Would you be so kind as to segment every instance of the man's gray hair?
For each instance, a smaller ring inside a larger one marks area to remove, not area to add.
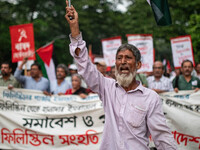
[[[133,54],[135,56],[136,62],[142,61],[141,60],[141,55],[139,50],[138,49],[138,48],[131,44],[126,43],[124,44],[123,44],[119,47],[117,51],[116,56],[117,58],[118,53],[121,51],[126,50],[130,50]]]
[[[59,64],[56,68],[56,69],[61,68],[64,70],[66,75],[67,75],[68,71],[68,69],[65,64]]]

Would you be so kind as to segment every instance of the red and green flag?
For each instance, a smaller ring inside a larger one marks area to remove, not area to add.
[[[50,80],[54,80],[56,79],[55,70],[55,66],[52,58],[53,50],[53,43],[51,43],[42,47],[37,50],[36,51],[36,58],[38,62],[41,66],[42,68],[42,72],[43,76],[49,79]]]

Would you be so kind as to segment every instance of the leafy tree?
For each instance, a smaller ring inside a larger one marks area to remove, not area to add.
[[[7,2],[1,2],[0,0],[0,9],[1,7],[0,12],[0,46],[1,44],[0,49],[1,53],[0,54],[0,61],[7,61],[5,60],[4,59],[6,58],[9,62],[11,59],[11,49],[10,51],[11,43],[10,41],[9,26],[7,26],[12,24],[12,22],[16,22],[15,21],[12,16],[13,5]]]
[[[195,60],[199,61],[200,56],[199,45],[199,28],[200,0],[194,0],[188,3],[187,0],[168,0],[173,24],[169,26],[163,27],[157,26],[150,6],[147,4],[146,0],[126,0],[132,4],[128,7],[127,12],[123,13],[116,9],[117,4],[122,2],[122,0],[77,0],[79,1],[72,0],[72,3],[79,13],[80,25],[80,29],[88,45],[92,44],[94,54],[102,54],[101,39],[116,36],[122,36],[123,43],[127,41],[126,34],[152,34],[154,41],[154,47],[156,51],[156,59],[161,60],[165,58],[170,60],[172,59],[170,42],[170,38],[182,35],[190,34],[192,38]],[[72,63],[72,58],[69,53],[69,43],[70,41],[68,35],[70,31],[64,16],[65,16],[65,0],[47,0],[43,1],[37,0],[32,1],[22,0],[16,0],[14,4],[4,0],[0,0],[0,31],[1,35],[0,38],[1,62],[6,58],[11,59],[11,47],[9,30],[9,26],[13,25],[29,23],[32,22],[34,26],[35,45],[36,49],[44,45],[53,40],[55,40],[54,45],[54,52],[53,56],[56,64],[61,63],[67,64]],[[61,36],[62,38],[56,38]]]
[[[195,60],[196,62],[200,62],[200,15],[198,14],[194,14],[190,16],[189,25],[188,30],[187,28],[187,33],[189,33],[191,35],[193,47]]]

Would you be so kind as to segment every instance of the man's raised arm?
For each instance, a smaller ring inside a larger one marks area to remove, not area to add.
[[[65,17],[68,22],[71,31],[70,40],[71,42],[69,46],[70,48],[70,54],[74,57],[76,64],[78,68],[78,74],[80,74],[83,78],[84,80],[93,92],[101,94],[100,95],[100,97],[103,97],[104,93],[105,84],[105,80],[102,74],[101,74],[90,60],[88,54],[87,48],[86,46],[86,42],[82,39],[82,35],[79,29],[79,25],[78,14],[74,7],[73,6],[69,7],[69,4],[67,0],[66,2],[66,13]]]
[[[69,24],[72,36],[74,38],[80,34],[79,28],[78,15],[78,14],[74,7],[73,8],[72,4],[70,8],[67,0],[66,1],[66,6],[67,4],[66,9],[66,13],[65,17]]]
[[[67,4],[66,9],[66,13],[65,17],[68,22],[69,26],[70,26],[71,34],[72,38],[76,38],[80,33],[79,26],[78,18],[78,14],[74,7],[73,6],[72,4],[69,8],[69,2],[66,0],[66,6]],[[80,49],[76,49],[75,53],[76,53],[77,56],[79,56]]]

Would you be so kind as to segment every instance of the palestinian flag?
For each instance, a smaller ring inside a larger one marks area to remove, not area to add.
[[[157,25],[163,26],[172,24],[171,17],[168,5],[168,1],[166,0],[147,0],[147,1],[151,7],[153,11]]]
[[[51,43],[42,47],[37,50],[36,51],[36,58],[38,62],[41,66],[42,68],[42,72],[43,76],[47,78],[51,81],[51,80],[55,80],[56,79],[55,70],[55,66],[52,58],[53,48],[53,43]]]

